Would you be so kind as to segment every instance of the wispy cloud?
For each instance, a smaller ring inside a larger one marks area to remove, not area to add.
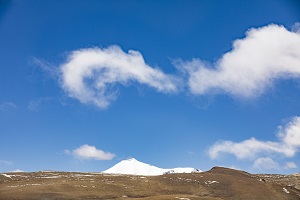
[[[131,82],[147,85],[155,89],[160,92],[171,93],[177,91],[177,87],[173,76],[167,75],[157,68],[153,68],[146,64],[140,52],[129,49],[128,53],[124,52],[119,46],[111,46],[107,48],[94,48],[82,49],[71,52],[66,62],[60,66],[61,72],[61,84],[63,89],[67,92],[69,96],[77,99],[82,103],[89,104],[93,104],[101,108],[105,108],[116,98],[117,90],[117,85],[127,85]]]
[[[243,170],[241,169],[240,168],[233,165],[229,166],[221,166],[223,167],[237,170]]]
[[[186,152],[190,155],[196,155],[196,153],[192,151],[188,151]]]
[[[292,31],[295,32],[300,33],[300,22],[296,22],[292,27]]]
[[[8,111],[14,109],[18,108],[17,107],[16,104],[15,104],[12,102],[4,102],[0,103],[0,111]]]
[[[71,154],[80,159],[87,160],[91,159],[98,160],[112,160],[115,156],[115,154],[108,152],[106,152],[100,149],[98,149],[94,146],[91,146],[87,144],[83,145],[74,150],[70,151],[71,150],[65,150],[65,154]]]
[[[50,78],[57,79],[59,76],[59,69],[52,64],[44,60],[39,58],[34,57],[29,61],[33,66],[37,66],[39,70],[37,71],[41,71],[48,75]],[[31,75],[27,78],[36,79],[36,74],[35,74],[37,70],[34,70],[37,68],[35,68]]]
[[[297,165],[293,162],[286,162],[286,165],[285,163],[284,169],[293,169],[297,168]]]
[[[220,156],[221,153],[233,154],[236,158],[241,159],[249,159],[251,160],[256,159],[256,165],[254,162],[254,167],[260,166],[261,163],[266,162],[271,162],[270,159],[257,159],[263,155],[266,156],[266,155],[270,156],[278,154],[285,157],[294,157],[300,148],[300,117],[296,116],[288,123],[287,123],[285,127],[280,126],[277,136],[277,141],[261,141],[253,138],[239,142],[235,142],[227,140],[228,141],[219,141],[209,148],[208,154],[211,159],[215,159]]]
[[[9,172],[26,172],[20,169],[17,169]]]
[[[42,109],[42,104],[43,104],[50,101],[52,99],[49,97],[43,97],[33,100],[31,100],[28,104],[28,109],[31,111],[36,112]]]
[[[13,162],[5,160],[0,160],[0,165],[9,165],[13,164]]]
[[[180,61],[175,62],[178,69],[185,69],[188,76],[188,86],[192,94],[197,95],[204,95],[210,93],[225,93],[242,98],[252,98],[262,94],[268,88],[272,86],[274,81],[278,79],[300,78],[300,39],[299,24],[294,26],[293,31],[288,30],[282,26],[272,24],[259,28],[252,28],[247,31],[245,38],[234,41],[232,50],[226,53],[214,64],[210,64],[200,59],[195,59],[191,61]]]
[[[269,157],[259,157],[261,158],[257,158],[254,162],[253,167],[254,168],[262,170],[273,170],[271,169],[279,170],[280,168],[279,164],[271,158]]]

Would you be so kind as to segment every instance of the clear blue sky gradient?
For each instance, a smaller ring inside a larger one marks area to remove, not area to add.
[[[257,98],[247,100],[243,100],[224,94],[195,96],[186,91],[175,94],[164,94],[144,85],[134,84],[119,87],[117,99],[106,109],[100,109],[92,105],[82,104],[77,100],[68,96],[60,86],[58,77],[54,77],[35,63],[35,59],[43,60],[51,67],[57,69],[69,52],[82,48],[95,47],[105,48],[111,45],[118,45],[126,52],[131,49],[141,52],[147,64],[160,68],[164,73],[173,74],[179,73],[172,64],[173,59],[189,60],[197,58],[213,63],[225,53],[231,50],[233,41],[245,37],[245,32],[250,28],[262,27],[272,23],[284,25],[289,31],[295,23],[300,21],[300,2],[291,0],[244,0],[156,1],[72,1],[68,0],[40,1],[12,1],[0,0],[0,135],[1,139],[0,152],[0,172],[17,170],[32,171],[48,169],[66,171],[103,171],[123,159],[133,157],[139,160],[162,168],[183,167],[192,167],[207,170],[216,165],[240,168],[251,172],[288,173],[299,172],[300,162],[300,153],[291,158],[276,156],[272,158],[281,166],[288,162],[293,162],[299,167],[287,170],[279,169],[261,171],[252,167],[253,160],[240,160],[231,155],[226,154],[214,160],[207,155],[208,148],[219,140],[229,140],[239,142],[253,137],[263,141],[276,141],[277,128],[292,117],[300,115],[300,79],[278,80],[273,87]],[[65,153],[65,149],[74,150],[85,143],[116,155],[112,160],[82,160]]]

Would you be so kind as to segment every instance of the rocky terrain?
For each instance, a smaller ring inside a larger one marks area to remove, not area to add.
[[[0,174],[0,199],[7,200],[25,200],[34,199],[45,200],[64,199],[68,200],[75,199],[158,199],[163,200],[172,199],[176,200],[219,199],[229,199],[233,200],[242,199],[263,199],[291,199],[300,199],[300,190],[299,186],[300,180],[300,175],[269,175],[263,174],[259,175],[231,169],[218,167],[215,167],[206,172],[167,174],[155,176],[122,175],[99,173],[61,172],[47,171],[24,173],[10,173]]]

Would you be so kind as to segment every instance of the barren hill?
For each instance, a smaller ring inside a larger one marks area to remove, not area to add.
[[[159,200],[168,199],[180,200],[215,199],[229,199],[233,200],[242,199],[256,200],[277,199],[287,200],[300,199],[300,190],[296,188],[299,183],[300,176],[293,176],[289,180],[289,176],[269,175],[254,175],[246,172],[230,169],[218,167],[214,167],[210,171],[198,173],[168,174],[157,176],[111,175],[113,174],[93,173],[63,172],[56,172],[50,171],[26,173],[12,173],[0,174],[0,199],[7,200],[14,199],[18,200],[41,199],[49,200],[58,199],[155,199]]]

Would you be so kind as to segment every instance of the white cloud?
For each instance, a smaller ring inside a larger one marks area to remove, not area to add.
[[[25,171],[18,169],[14,170],[9,172],[25,172]]]
[[[177,89],[175,77],[165,74],[160,70],[156,68],[153,68],[146,64],[141,53],[130,49],[127,53],[117,46],[111,46],[107,48],[90,48],[74,51],[69,54],[67,62],[60,66],[61,72],[61,80],[62,88],[67,92],[69,96],[77,99],[82,103],[89,104],[93,104],[101,108],[105,108],[116,98],[117,88],[116,90],[117,85],[128,85],[128,83],[134,82],[152,87],[153,88],[160,92],[172,93],[177,91]]]
[[[252,28],[247,31],[245,38],[234,40],[232,50],[222,55],[215,63],[211,64],[200,59],[194,59],[190,61],[182,61],[180,59],[173,63],[177,69],[185,73],[178,76],[166,74],[159,69],[148,65],[140,52],[132,50],[125,52],[118,46],[110,46],[106,48],[85,48],[73,51],[68,54],[66,61],[57,68],[45,61],[34,58],[33,62],[39,66],[52,77],[59,77],[60,84],[63,89],[69,96],[78,100],[82,103],[95,105],[100,108],[106,108],[116,99],[119,86],[127,86],[131,84],[141,84],[153,88],[159,92],[168,93],[172,93],[176,92],[187,85],[191,93],[195,95],[204,95],[212,93],[225,93],[236,97],[245,98],[253,98],[260,95],[273,86],[275,81],[281,79],[294,79],[300,77],[300,23],[296,22],[291,31],[280,25],[272,24],[258,28]]]
[[[286,162],[286,165],[285,163],[284,169],[293,169],[297,168],[297,165],[293,162]]]
[[[234,155],[239,159],[251,158],[256,157],[257,154],[262,153],[280,153],[285,155],[289,157],[293,156],[295,152],[295,148],[285,148],[288,146],[283,146],[279,143],[277,142],[265,141],[260,141],[254,138],[250,138],[252,139],[245,140],[241,142],[224,141],[220,141],[218,142],[209,149],[209,156],[213,159],[214,159],[218,157],[220,153],[229,153]]]
[[[269,157],[262,157],[260,158],[259,158],[254,161],[253,168],[264,170],[269,170],[274,169],[279,170],[280,168],[277,162],[276,162],[272,159]]]
[[[284,143],[289,145],[290,146],[295,147],[299,147],[300,145],[300,117],[295,117],[285,126],[287,127],[281,127],[280,125],[279,130],[280,130],[278,135],[279,137],[283,142]]]
[[[239,159],[255,158],[262,154],[266,155],[276,154],[280,154],[286,157],[293,157],[299,151],[300,147],[300,117],[296,116],[284,127],[280,127],[278,135],[278,141],[260,141],[254,138],[249,139],[241,142],[225,141],[220,141],[216,143],[211,147],[210,147],[208,152],[211,159],[215,159],[222,153],[227,153],[235,155]]]
[[[293,32],[288,30],[282,26],[272,24],[259,28],[252,28],[246,32],[246,38],[235,40],[231,51],[226,53],[215,63],[211,66],[199,59],[195,59],[189,62],[180,61],[176,62],[177,68],[185,69],[188,74],[188,85],[191,93],[197,95],[203,95],[209,93],[226,93],[237,97],[246,98],[250,98],[255,97],[261,94],[268,88],[272,86],[274,81],[278,79],[300,78],[300,31],[299,24],[295,24]]]
[[[228,166],[224,165],[226,166],[222,166],[220,167],[228,168],[236,170],[242,170],[242,169],[233,165],[229,166]]]
[[[101,160],[110,160],[114,158],[115,156],[115,154],[108,152],[104,152],[103,150],[99,149],[98,149],[94,146],[92,146],[85,144],[74,150],[73,151],[67,150],[63,151],[67,154],[72,154],[78,158],[86,160],[90,159]]]

